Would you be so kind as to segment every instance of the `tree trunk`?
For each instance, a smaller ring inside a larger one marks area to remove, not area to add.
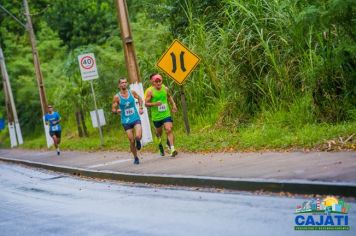
[[[88,133],[87,128],[85,123],[84,114],[83,110],[81,108],[80,110],[80,116],[83,129],[84,136],[88,137],[89,136]]]
[[[77,126],[79,137],[83,137],[83,133],[81,125],[80,114],[80,112],[78,111],[76,111],[75,114]]]

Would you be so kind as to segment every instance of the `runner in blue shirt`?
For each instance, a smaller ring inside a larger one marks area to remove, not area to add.
[[[139,114],[143,114],[143,100],[135,91],[127,89],[127,78],[120,78],[118,82],[118,86],[120,90],[113,98],[112,108],[112,112],[121,115],[121,122],[123,126],[128,138],[130,142],[130,149],[134,157],[134,164],[139,164],[139,159],[137,155],[137,150],[141,150],[142,129],[141,122]],[[136,103],[135,99],[137,99],[139,104],[139,110],[138,112],[135,105]],[[133,131],[133,130],[135,130],[135,136]]]
[[[60,124],[61,118],[58,112],[53,111],[53,107],[50,105],[48,105],[48,112],[45,116],[45,121],[48,126],[49,124],[49,133],[52,138],[54,142],[55,147],[57,152],[57,155],[60,155],[60,151],[59,146],[61,139],[61,128]]]

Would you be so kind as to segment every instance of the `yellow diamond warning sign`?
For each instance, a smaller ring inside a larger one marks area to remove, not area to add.
[[[175,39],[169,48],[163,55],[158,62],[157,66],[165,72],[174,80],[179,84],[182,85],[185,80],[188,76],[195,68],[199,64],[200,58],[181,43]]]

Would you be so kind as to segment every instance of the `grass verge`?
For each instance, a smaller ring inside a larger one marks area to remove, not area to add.
[[[189,152],[225,152],[269,151],[310,150],[330,151],[345,150],[356,150],[356,122],[349,122],[335,125],[325,124],[307,124],[297,128],[293,128],[276,124],[254,124],[238,129],[233,127],[217,128],[207,126],[202,128],[193,126],[190,135],[187,135],[183,127],[179,127],[174,131],[176,140],[175,145],[178,150]],[[97,151],[101,150],[116,151],[129,151],[129,145],[125,133],[121,127],[114,129],[105,128],[103,131],[104,141],[103,147],[100,147],[100,140],[98,130],[90,130],[90,136],[85,138],[80,138],[75,132],[71,132],[66,129],[63,131],[61,148],[65,150]],[[41,134],[34,137],[25,137],[23,147],[27,149],[47,149],[44,135]],[[1,147],[9,147],[9,141],[7,135],[3,132],[0,137]],[[150,143],[144,147],[143,151],[155,152],[157,148],[155,143]]]

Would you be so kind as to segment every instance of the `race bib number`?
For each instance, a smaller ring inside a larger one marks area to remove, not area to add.
[[[51,131],[58,131],[59,130],[59,126],[58,125],[54,125],[53,127],[52,125]]]
[[[134,114],[134,108],[128,108],[130,109],[125,109],[125,116],[130,116]]]
[[[158,110],[159,112],[163,112],[167,110],[167,104],[163,104],[159,106],[158,105]]]

